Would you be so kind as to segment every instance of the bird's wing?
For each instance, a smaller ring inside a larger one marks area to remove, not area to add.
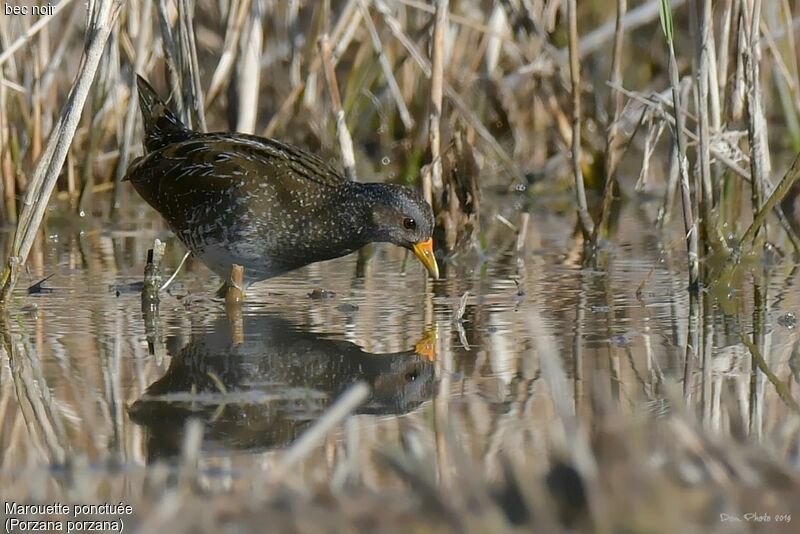
[[[350,180],[316,155],[296,147],[273,140],[249,135],[221,133],[203,134],[195,133],[188,140],[172,143],[132,163],[125,178],[133,182],[192,179],[194,188],[228,188],[230,180],[248,171],[247,175],[260,175],[266,178],[274,176],[278,179],[292,173],[297,180],[307,181],[309,186],[338,188]]]
[[[126,177],[146,200],[169,219],[171,214],[181,218],[189,207],[214,206],[221,202],[230,202],[230,209],[236,209],[246,203],[251,210],[278,206],[307,216],[319,209],[335,190],[351,182],[318,157],[295,147],[267,139],[239,134],[195,134],[190,139],[170,144],[136,160],[130,167]],[[266,219],[273,214],[264,213]]]

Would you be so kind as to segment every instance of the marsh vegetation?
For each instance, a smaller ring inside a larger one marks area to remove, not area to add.
[[[61,0],[50,15],[0,16],[0,170],[2,174],[2,342],[0,353],[0,493],[4,502],[125,502],[134,508],[124,528],[185,532],[272,528],[291,531],[418,530],[740,531],[765,527],[752,517],[770,517],[769,529],[790,531],[792,513],[800,512],[800,363],[797,328],[800,245],[796,179],[800,173],[800,69],[796,37],[800,4],[793,0],[618,0],[614,2],[565,0],[283,0],[93,0]],[[321,154],[355,180],[395,182],[420,187],[434,207],[441,280],[430,280],[401,250],[380,245],[264,282],[224,302],[213,295],[219,280],[192,257],[167,290],[158,287],[180,264],[186,250],[122,178],[142,149],[135,74],[149,78],[185,123],[204,131],[237,131],[278,138]]]

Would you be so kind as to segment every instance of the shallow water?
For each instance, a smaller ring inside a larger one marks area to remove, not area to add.
[[[378,245],[364,272],[358,274],[356,255],[308,267],[252,287],[238,317],[212,296],[220,281],[200,264],[191,264],[161,301],[158,315],[144,315],[135,284],[140,281],[145,253],[155,236],[168,237],[167,272],[175,266],[183,251],[144,206],[133,207],[122,222],[108,228],[100,223],[51,221],[20,286],[7,337],[11,355],[4,351],[0,363],[0,468],[7,470],[83,457],[95,466],[111,458],[123,465],[141,465],[180,454],[186,421],[193,416],[204,422],[203,457],[229,485],[251,469],[263,469],[319,417],[338,395],[359,380],[368,383],[372,393],[338,437],[358,435],[360,447],[436,449],[435,406],[461,414],[454,436],[490,476],[499,472],[499,458],[544,451],[553,422],[560,418],[559,399],[568,399],[569,410],[587,420],[610,411],[634,418],[658,418],[678,397],[704,427],[719,435],[765,442],[777,455],[796,462],[792,449],[782,448],[782,422],[791,411],[765,373],[754,364],[740,334],[752,335],[751,290],[734,293],[735,315],[724,315],[707,295],[699,314],[695,353],[688,356],[689,306],[680,231],[659,234],[648,211],[632,203],[623,208],[613,242],[603,251],[607,269],[582,268],[571,235],[571,216],[550,212],[547,202],[531,205],[517,197],[501,197],[484,221],[487,252],[463,254],[443,264],[444,279],[429,281],[418,263],[393,247]],[[767,268],[764,349],[769,369],[794,392],[800,366],[796,356],[797,272],[792,263],[782,260]],[[544,353],[554,354],[567,379],[563,392],[542,381]],[[493,216],[498,213],[518,225],[522,209],[532,213],[527,236],[517,251],[514,231]],[[329,465],[339,446],[334,439],[308,457],[306,464]],[[376,487],[382,484],[380,471],[361,464],[358,475]],[[28,295],[25,286],[51,274],[44,291]],[[462,320],[455,318],[459,299],[468,291]]]

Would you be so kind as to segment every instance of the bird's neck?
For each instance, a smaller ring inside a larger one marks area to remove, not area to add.
[[[373,186],[380,186],[384,184],[369,184],[354,182],[349,182],[332,194],[314,215],[314,220],[319,223],[304,230],[304,240],[311,245],[316,254],[313,261],[320,261],[337,257],[350,253],[377,239],[373,221],[373,209],[380,195]]]
[[[387,237],[382,228],[375,219],[375,213],[378,212],[381,205],[387,205],[392,194],[394,186],[390,184],[376,183],[365,183],[353,182],[351,186],[355,193],[353,197],[357,206],[354,212],[363,226],[364,230],[362,237],[366,243],[380,241],[386,241]]]

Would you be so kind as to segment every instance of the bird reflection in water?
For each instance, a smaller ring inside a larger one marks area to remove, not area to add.
[[[357,381],[365,381],[371,386],[371,396],[356,412],[364,414],[406,414],[431,398],[435,387],[430,337],[425,338],[411,350],[405,352],[373,354],[348,341],[332,339],[303,329],[281,318],[268,315],[249,315],[238,321],[230,321],[223,315],[207,331],[193,334],[189,343],[174,356],[166,373],[147,388],[146,393],[129,407],[129,415],[134,422],[146,428],[147,457],[151,460],[179,455],[186,420],[191,417],[199,418],[205,424],[204,445],[207,449],[261,450],[286,445],[322,414],[341,392]]]

